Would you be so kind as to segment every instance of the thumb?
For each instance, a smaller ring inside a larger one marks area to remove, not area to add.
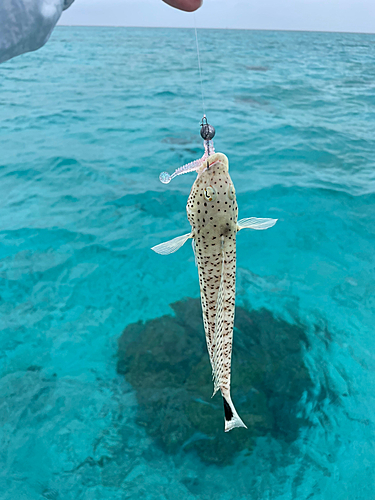
[[[191,12],[197,10],[202,5],[203,1],[204,0],[163,0],[164,2],[173,7],[184,11]]]

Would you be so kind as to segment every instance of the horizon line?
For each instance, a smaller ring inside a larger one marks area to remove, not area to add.
[[[224,28],[202,27],[197,27],[197,30],[203,29],[206,30],[227,30],[250,31],[290,32],[295,33],[323,33],[346,34],[374,35],[375,35],[375,32],[344,31],[311,30],[293,29],[289,29],[257,28]],[[194,26],[188,27],[181,27],[159,26],[136,26],[114,25],[90,25],[68,24],[57,24],[56,27],[70,27],[91,28],[95,28],[99,27],[104,28],[117,28],[160,29],[193,29],[194,31]]]

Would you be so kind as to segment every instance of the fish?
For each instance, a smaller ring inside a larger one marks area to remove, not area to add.
[[[212,141],[205,141],[205,153],[202,158],[176,170],[175,175],[193,170],[197,171],[197,177],[191,189],[186,208],[188,220],[191,226],[191,231],[183,235],[152,247],[153,252],[167,256],[182,247],[187,240],[191,239],[198,271],[203,320],[207,347],[212,370],[213,384],[213,397],[219,390],[223,399],[224,409],[225,433],[237,427],[247,428],[237,412],[231,398],[231,362],[235,305],[236,261],[236,240],[238,232],[244,229],[264,230],[276,225],[277,219],[252,217],[239,220],[235,189],[229,173],[229,159],[222,153],[215,153]],[[164,172],[159,176],[163,183],[168,174]]]

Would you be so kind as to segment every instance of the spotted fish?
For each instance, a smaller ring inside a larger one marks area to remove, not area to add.
[[[234,187],[230,177],[227,157],[221,153],[206,154],[210,149],[208,141],[205,141],[205,154],[201,159],[186,166],[186,171],[196,170],[198,174],[191,190],[186,209],[188,219],[191,225],[191,232],[151,248],[156,252],[163,255],[172,253],[179,249],[188,239],[192,239],[193,248],[198,269],[202,309],[207,346],[212,369],[214,387],[213,395],[220,390],[224,404],[225,428],[226,432],[236,427],[246,427],[237,412],[231,399],[230,390],[231,359],[235,303],[236,259],[236,235],[242,229],[247,228],[261,230],[272,227],[278,219],[269,219],[249,218],[238,221],[238,209]],[[177,174],[185,172],[181,166]]]

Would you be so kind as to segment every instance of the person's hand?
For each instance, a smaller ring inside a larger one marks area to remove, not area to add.
[[[62,12],[73,4],[74,0],[5,0],[7,1],[0,0],[0,63],[8,60],[23,53],[36,50],[45,44],[49,37]],[[197,10],[202,4],[204,0],[162,0],[167,4],[179,10],[190,12]]]
[[[184,11],[191,12],[197,10],[202,5],[203,1],[204,0],[163,0],[164,2],[173,7]]]

